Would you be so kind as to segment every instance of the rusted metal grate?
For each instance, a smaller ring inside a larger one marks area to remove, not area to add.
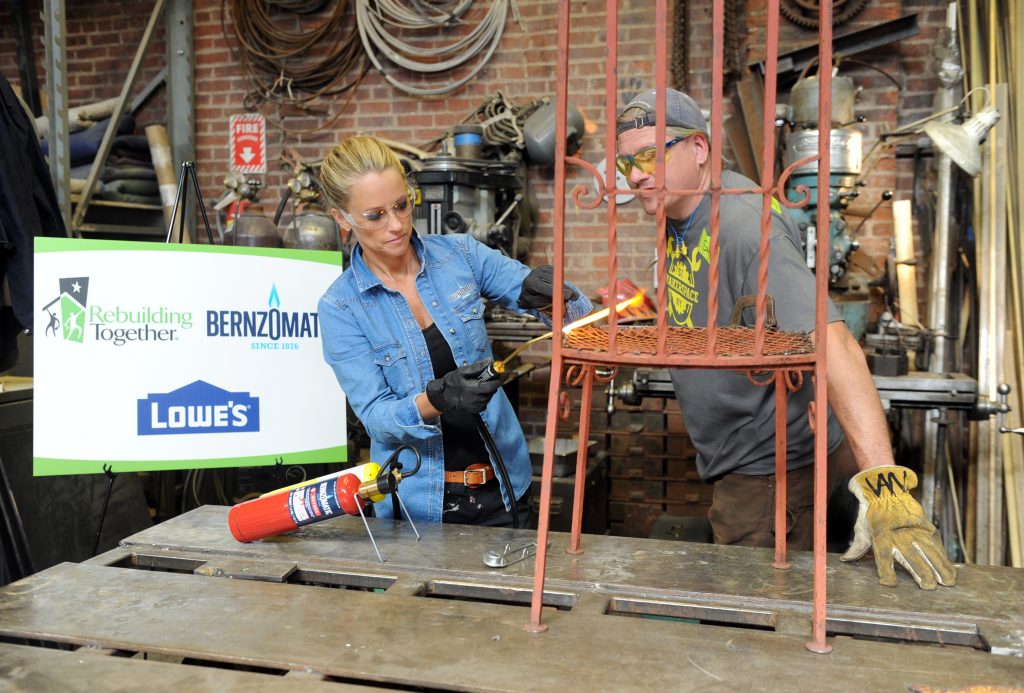
[[[665,355],[700,356],[707,354],[708,331],[703,328],[667,327],[666,332]],[[789,332],[772,329],[765,329],[763,356],[814,354],[814,345],[808,332]],[[755,356],[755,329],[746,327],[732,326],[717,328],[715,356]],[[657,354],[657,327],[620,327],[616,339],[616,351],[618,355],[631,354]],[[572,330],[565,339],[564,346],[571,349],[607,353],[609,348],[608,326],[587,325]]]

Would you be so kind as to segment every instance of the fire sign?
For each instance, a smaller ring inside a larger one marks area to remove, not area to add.
[[[257,173],[265,174],[267,170],[265,117],[259,114],[244,114],[230,116],[230,131],[231,170],[249,174]]]

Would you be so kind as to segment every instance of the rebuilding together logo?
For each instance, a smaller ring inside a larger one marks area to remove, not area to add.
[[[116,346],[122,346],[130,342],[165,342],[178,340],[181,330],[192,329],[192,313],[187,311],[176,311],[162,306],[158,307],[126,308],[120,305],[110,306],[88,305],[89,277],[59,278],[59,296],[42,308],[50,318],[43,334],[56,337],[59,329],[63,340],[82,344],[88,332],[95,341],[111,343]]]

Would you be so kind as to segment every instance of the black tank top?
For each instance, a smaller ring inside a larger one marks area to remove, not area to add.
[[[472,464],[489,463],[486,449],[477,429],[474,415],[464,412],[450,411],[442,414],[440,420],[442,429],[444,462],[446,471],[462,471]],[[439,378],[456,369],[456,364],[450,347],[435,323],[422,330],[430,358],[435,378]]]

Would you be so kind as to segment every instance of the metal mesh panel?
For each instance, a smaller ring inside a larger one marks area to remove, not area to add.
[[[708,334],[706,328],[667,327],[666,332],[666,355],[700,356],[706,354]],[[775,356],[815,353],[809,332],[788,332],[766,328],[763,356]],[[743,327],[720,327],[717,331],[716,356],[754,356],[755,329]],[[617,354],[657,354],[657,328],[653,327],[619,327],[616,340]],[[563,342],[567,348],[587,351],[607,353],[609,348],[608,326],[587,325],[572,330]]]

